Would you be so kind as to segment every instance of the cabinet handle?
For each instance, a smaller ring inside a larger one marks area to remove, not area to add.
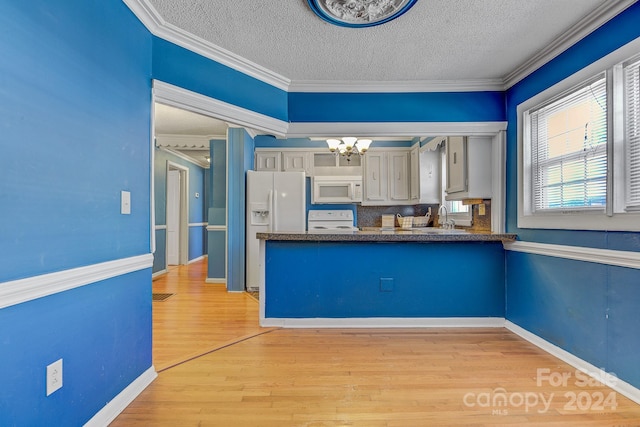
[[[372,172],[372,176],[373,180],[377,180],[376,173],[377,172]]]
[[[457,152],[454,152],[453,155],[453,163],[456,164],[457,162]]]

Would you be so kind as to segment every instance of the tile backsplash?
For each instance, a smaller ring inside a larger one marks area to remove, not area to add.
[[[431,207],[432,215],[428,226],[439,227],[438,218],[438,204],[421,204],[417,205],[381,206],[365,206],[357,205],[357,226],[361,228],[364,227],[382,227],[382,214],[388,214],[406,216],[424,216],[428,212],[428,208]],[[489,199],[485,203],[485,214],[481,216],[479,213],[479,205],[472,205],[472,218],[473,222],[471,227],[461,227],[474,231],[491,232],[491,205]],[[397,225],[397,221],[394,221],[394,225]]]
[[[418,205],[382,206],[357,206],[357,227],[382,227],[382,214],[388,214],[406,216],[423,216],[427,214],[429,206],[431,207],[432,215],[429,226],[433,226],[433,218],[437,216],[438,204],[426,204],[422,205]]]

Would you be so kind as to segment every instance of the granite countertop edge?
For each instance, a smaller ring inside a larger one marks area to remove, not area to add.
[[[484,233],[451,233],[419,234],[396,232],[386,233],[378,231],[377,232],[367,231],[359,231],[352,233],[318,233],[296,232],[272,232],[257,233],[256,236],[259,239],[270,241],[330,242],[514,242],[518,235],[509,233],[498,234]]]

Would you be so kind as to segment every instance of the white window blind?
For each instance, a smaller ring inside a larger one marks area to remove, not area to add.
[[[605,73],[603,73],[559,98],[536,109],[530,111],[532,186],[532,207],[534,211],[604,209],[607,197],[607,89]]]
[[[634,211],[640,210],[640,57],[635,59],[624,65],[624,98],[625,120],[626,176],[627,190],[626,199],[627,211]]]

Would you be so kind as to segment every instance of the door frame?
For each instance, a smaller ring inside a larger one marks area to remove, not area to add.
[[[188,224],[189,216],[188,198],[189,190],[189,169],[186,167],[171,161],[167,161],[165,177],[167,184],[168,182],[169,171],[178,171],[180,176],[179,195],[179,223],[178,265],[184,265],[188,264],[189,258],[189,228]],[[167,229],[165,248],[165,258],[168,267],[168,228]],[[166,192],[165,199],[165,216],[168,211],[168,185],[165,185]],[[168,227],[168,221],[166,218],[167,226]]]

